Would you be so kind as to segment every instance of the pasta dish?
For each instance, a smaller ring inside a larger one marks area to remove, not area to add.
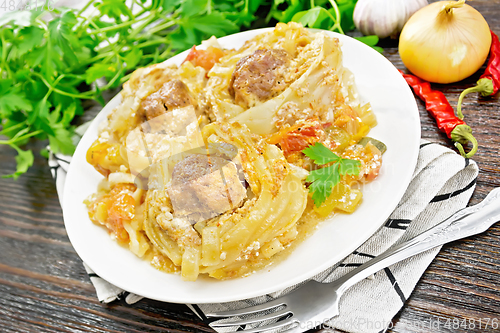
[[[323,33],[314,33],[295,23],[280,24],[273,30],[249,39],[240,49],[223,49],[214,38],[204,42],[200,48],[193,47],[182,64],[175,66],[163,63],[136,70],[124,85],[121,103],[100,126],[98,138],[87,151],[87,161],[104,176],[95,193],[85,201],[90,218],[95,224],[104,226],[115,240],[162,271],[179,272],[184,280],[194,281],[202,274],[217,279],[241,277],[281,260],[324,219],[338,212],[353,213],[362,200],[361,184],[378,177],[385,145],[366,136],[377,121],[369,103],[363,104],[358,98],[352,73],[342,66],[342,53],[338,40]]]

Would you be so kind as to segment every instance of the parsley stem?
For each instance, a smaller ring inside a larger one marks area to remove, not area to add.
[[[129,80],[133,73],[134,72],[131,72],[120,79],[120,84],[122,84]]]
[[[266,16],[265,20],[266,24],[270,22],[271,19],[277,17],[275,16],[276,12],[281,12],[277,10],[277,6],[276,1],[272,1],[271,8]]]
[[[207,13],[207,14],[211,14],[213,5],[212,0],[208,0],[207,3],[206,7]]]
[[[13,143],[13,144],[17,142],[22,141],[31,137],[35,136],[39,134],[44,133],[44,131],[42,130],[36,130],[38,131],[31,132],[21,136],[10,142]]]
[[[133,47],[136,48],[144,48],[150,46],[157,45],[159,44],[166,43],[166,39],[162,38],[161,39],[153,40],[141,43]]]
[[[123,72],[123,69],[121,61],[119,59],[118,64],[118,66],[119,68],[113,78],[104,86],[99,89],[103,90],[103,91],[108,89],[113,86],[113,85],[119,77]]]
[[[134,20],[135,20],[147,12],[151,10],[150,9],[144,8],[134,16]],[[145,18],[148,17],[146,16],[143,18],[141,18],[141,20]],[[147,15],[149,15],[148,13]]]
[[[155,34],[155,33],[165,29],[167,29],[177,24],[178,23],[176,19],[172,19],[172,20],[165,23],[161,25],[159,25],[149,30],[148,29],[148,34]]]
[[[148,18],[148,16],[138,19],[129,20],[125,22],[115,25],[107,27],[102,28],[98,28],[90,32],[93,34],[96,34],[108,32],[116,30],[127,27],[134,24],[142,21]]]
[[[80,93],[82,94],[75,94],[71,93],[55,88],[54,87],[53,91],[61,95],[62,95],[75,98],[84,99],[94,99],[94,96],[89,95],[85,95],[85,93]],[[87,93],[94,93],[94,91],[88,91]]]
[[[106,63],[110,61],[116,54],[112,51],[107,51],[109,52],[102,53],[86,61],[73,66],[69,68],[68,72],[72,72],[76,70],[76,69],[83,68],[100,60],[104,58],[103,62],[101,63]],[[84,82],[84,79],[80,80]]]
[[[41,11],[39,15],[35,17],[34,21],[36,22],[43,16],[47,14],[47,12],[45,11]]]
[[[35,20],[37,24],[38,23],[47,33],[48,31],[48,27],[44,21],[39,18],[43,15],[38,16]]]
[[[28,124],[28,127],[26,127],[23,129],[17,132],[9,141],[13,142],[19,138],[27,133],[29,133],[31,128],[30,128]]]
[[[7,44],[5,40],[5,35],[4,37],[5,30],[2,30],[2,32],[0,36],[2,49],[2,61],[3,65],[7,72],[9,77],[13,77],[13,75],[9,65],[8,65],[6,61],[7,59],[8,49]]]
[[[82,29],[80,31],[86,34],[87,34],[89,29],[88,30],[88,24],[91,19],[92,21],[92,17],[94,17],[94,13],[96,10],[95,6],[91,13],[85,16],[85,17],[89,19],[85,19],[78,21],[74,28],[74,30]],[[84,17],[80,14],[82,13],[75,13],[76,17],[80,18]],[[83,23],[86,23],[87,25],[83,25]]]
[[[79,94],[75,94],[64,91],[54,87],[40,74],[34,71],[30,73],[40,78],[45,85],[46,85],[48,89],[61,95],[62,95],[75,98],[86,99],[92,99],[94,98],[93,93],[94,95],[94,91],[90,91],[83,93]],[[89,93],[93,95],[86,95]]]
[[[329,15],[329,16],[334,23],[335,24],[331,26],[329,30],[334,30],[336,26],[336,20],[334,16],[327,10],[324,11]]]
[[[138,34],[143,31],[145,27],[147,27],[150,23],[156,19],[157,19],[157,14],[155,10],[153,11],[151,11],[150,15],[146,17],[146,20],[138,27],[133,29],[131,33],[127,36],[129,40],[133,40],[136,36]],[[152,34],[154,33],[150,32],[148,33]]]
[[[160,56],[160,58],[165,59],[172,51],[172,46],[170,45],[168,45],[166,49]]]
[[[88,21],[89,24],[95,29],[99,29],[99,28],[96,23],[92,20],[89,19],[85,17],[80,16],[78,17]],[[109,45],[114,45],[109,39],[105,33],[104,36],[104,40],[108,42]],[[117,53],[113,46],[113,50],[115,51],[116,55]]]
[[[17,124],[9,127],[5,129],[5,128],[0,131],[0,135],[7,135],[5,134],[18,129],[18,128],[26,126],[27,125],[23,122],[21,122]]]
[[[111,59],[115,54],[112,52],[111,51],[107,52],[101,53],[96,56],[74,66],[70,68],[68,72],[72,72],[73,70],[87,66],[87,65],[92,64],[104,58],[111,56]]]
[[[153,54],[146,54],[148,55],[144,55],[142,59],[143,60],[147,60],[152,59],[156,56]]]
[[[51,85],[49,88],[49,89],[42,100],[45,104],[47,102],[48,98],[50,95],[54,90],[57,85],[61,80],[61,79],[65,77],[64,73],[63,75],[62,73]]]
[[[6,144],[12,146],[13,146],[18,142],[37,135],[43,133],[43,130],[36,130],[38,131],[31,132],[16,138],[14,138],[7,140],[0,140],[0,144]]]
[[[336,23],[329,29],[332,31],[336,28],[338,29],[339,33],[344,34],[345,34],[341,26],[341,17],[339,9],[337,3],[334,1],[336,0],[329,0],[330,3],[335,12],[337,19],[333,21]]]
[[[57,79],[53,82],[53,85],[54,87],[58,85],[57,84],[66,76],[64,74],[60,74],[62,75],[59,75]]]
[[[91,0],[87,2],[87,4],[76,13],[78,17],[79,16],[89,7],[89,6],[95,2],[95,0]]]
[[[104,40],[107,41],[112,50],[116,56],[118,60],[121,58],[119,52],[116,47],[117,46],[116,43],[112,43],[109,39],[105,33],[104,35]],[[93,26],[95,29],[99,29],[99,28],[93,20],[89,20],[87,18],[83,17],[80,16],[80,17],[89,21],[89,24]],[[111,57],[112,59],[112,56]]]
[[[144,10],[146,11],[147,10],[141,2],[141,1],[134,0],[133,2]]]

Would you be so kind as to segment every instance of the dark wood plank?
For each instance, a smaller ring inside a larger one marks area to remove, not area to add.
[[[38,155],[32,169],[17,181],[0,179],[0,262],[0,332],[213,332],[210,328],[199,320],[186,306],[145,300],[131,306],[118,302],[108,305],[100,304],[96,299],[94,290],[78,257],[71,246],[66,235],[56,191],[45,159]],[[446,245],[425,273],[409,300],[394,320],[390,332],[489,332],[500,331],[491,325],[485,327],[487,319],[500,319],[500,225],[496,225],[485,233]],[[474,159],[481,169],[476,189],[470,203],[474,204],[482,200],[491,189],[500,185],[500,108],[499,95],[484,99],[472,93],[465,99],[464,110],[467,121],[481,145]],[[492,30],[500,35],[500,0],[474,1],[467,2],[480,11],[488,21]],[[451,147],[451,143],[437,128],[421,102],[419,102],[423,138]],[[471,77],[452,85],[433,85],[444,92],[452,104],[456,104],[460,92],[475,83],[482,70]],[[1,173],[6,174],[15,171],[14,151],[0,145]],[[384,54],[397,68],[404,69],[397,51],[397,41],[382,41],[385,48]],[[86,113],[81,122],[92,119],[100,108],[88,103]],[[38,151],[47,143],[35,142],[28,145]],[[332,330],[318,329],[310,332],[327,332]]]
[[[487,320],[500,320],[500,286],[499,279],[500,255],[500,225],[497,224],[485,233],[446,245],[425,273],[406,305],[394,320],[394,328],[389,332],[494,332],[500,329],[491,325],[486,327]],[[500,134],[499,95],[484,99],[476,94],[471,94],[465,98],[463,108],[466,118],[480,144],[480,149],[474,157],[480,168],[480,172],[476,189],[469,204],[475,204],[482,200],[490,190],[500,185],[498,148],[500,144]],[[468,1],[469,4],[479,10],[485,17],[493,31],[500,34],[500,1]],[[443,134],[436,130],[434,121],[427,112],[423,104],[419,101],[423,138],[452,147],[448,138]],[[452,85],[432,85],[437,89],[443,91],[453,106],[457,103],[460,92],[464,89],[473,85],[484,70],[484,67],[471,77]],[[405,69],[395,48],[386,49],[385,55],[400,69]]]

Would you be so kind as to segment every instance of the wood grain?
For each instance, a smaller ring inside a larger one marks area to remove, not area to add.
[[[210,328],[199,320],[186,306],[143,300],[131,306],[116,302],[110,305],[100,304],[79,258],[74,251],[66,235],[56,191],[45,157],[36,155],[34,166],[18,180],[0,179],[0,315],[0,332],[213,332]],[[500,330],[485,326],[487,318],[500,320],[500,224],[482,234],[446,245],[428,269],[405,305],[395,318],[390,332],[492,332]],[[469,204],[476,204],[492,189],[500,185],[500,111],[499,94],[491,98],[482,98],[472,93],[463,101],[466,118],[480,144],[480,148],[474,159],[481,169],[476,189]],[[500,0],[471,1],[467,2],[480,11],[496,33],[500,35]],[[434,120],[429,116],[421,101],[419,104],[423,138],[451,147],[450,141],[437,130]],[[482,69],[476,75],[455,84],[433,86],[445,93],[452,105],[456,104],[460,92],[475,83]],[[14,151],[0,145],[1,174],[8,174],[15,170]],[[397,68],[404,69],[397,51],[397,42],[383,40],[384,54]],[[80,121],[91,119],[99,109],[89,103],[85,116]],[[47,143],[32,142],[27,146],[38,151]],[[467,319],[467,326],[453,327],[453,321]],[[310,332],[328,332],[318,329]]]

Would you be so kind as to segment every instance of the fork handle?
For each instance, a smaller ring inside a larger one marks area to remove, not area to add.
[[[386,267],[425,251],[449,242],[484,232],[496,222],[500,220],[500,188],[496,188],[488,194],[486,198],[478,204],[461,210],[452,215],[440,223],[415,237],[398,245],[392,247],[381,254],[358,267],[332,283],[338,290],[339,297],[346,290],[358,282]]]

